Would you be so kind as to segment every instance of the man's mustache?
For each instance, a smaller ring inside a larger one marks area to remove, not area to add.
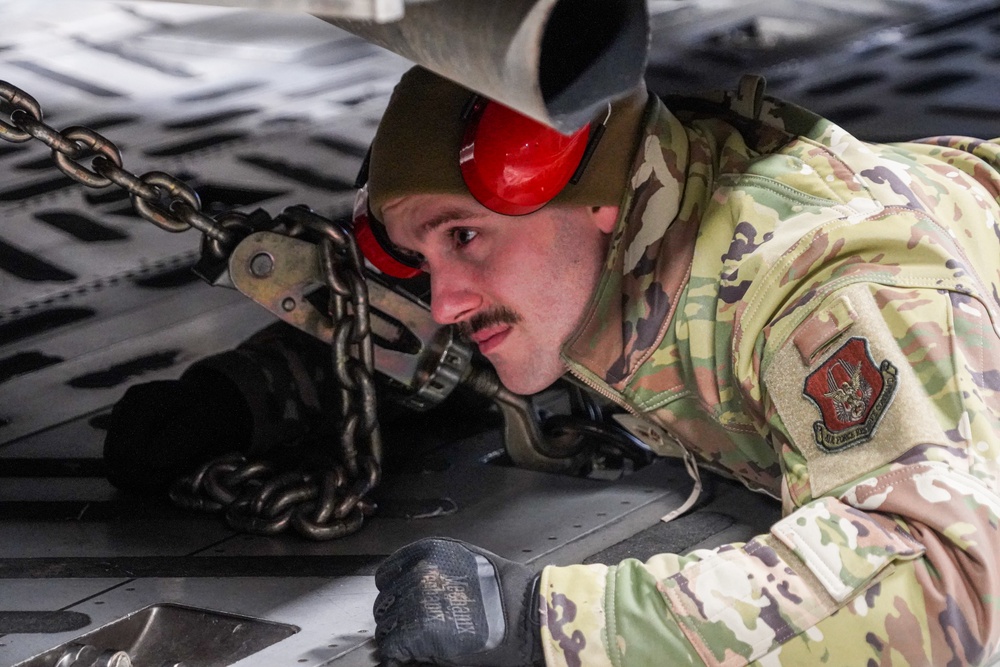
[[[468,320],[463,321],[457,324],[459,334],[468,341],[473,334],[489,327],[506,324],[511,325],[515,325],[521,321],[521,317],[513,310],[504,306],[500,306],[495,308],[477,313]]]

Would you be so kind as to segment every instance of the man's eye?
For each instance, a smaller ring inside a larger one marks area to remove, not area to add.
[[[476,231],[465,228],[458,227],[451,230],[451,236],[456,245],[460,247],[464,246],[471,242],[478,234]]]

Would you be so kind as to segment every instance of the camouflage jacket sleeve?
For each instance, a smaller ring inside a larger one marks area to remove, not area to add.
[[[662,554],[643,562],[545,568],[541,582],[542,639],[548,665],[924,665],[983,664],[1000,649],[1000,417],[1000,268],[996,212],[1000,206],[1000,152],[996,145],[981,148],[992,167],[979,163],[968,167],[994,188],[979,206],[970,199],[961,206],[944,194],[958,172],[945,162],[924,172],[873,168],[865,186],[884,195],[877,210],[827,220],[814,227],[774,227],[764,268],[738,297],[720,308],[732,308],[734,373],[745,412],[776,457],[786,516],[767,533],[747,542],[684,555]],[[681,359],[679,344],[666,353],[661,341],[660,359]],[[725,365],[706,354],[712,374],[724,372]],[[681,295],[677,310],[693,306]]]
[[[1000,345],[986,309],[977,298],[934,289],[898,289],[863,282],[830,292],[810,315],[784,331],[771,329],[771,339],[761,348],[763,401],[775,446],[781,449],[786,482],[785,499],[795,508],[768,533],[748,542],[682,556],[667,554],[610,567],[596,565],[546,568],[542,581],[545,650],[549,665],[743,665],[981,664],[1000,643],[1000,500],[997,495]],[[871,408],[865,421],[852,420],[851,409]],[[840,422],[860,424],[853,432]]]

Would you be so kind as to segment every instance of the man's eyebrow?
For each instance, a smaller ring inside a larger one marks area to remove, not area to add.
[[[444,210],[424,221],[418,227],[415,232],[415,237],[418,242],[423,242],[427,235],[435,229],[443,224],[457,220],[464,220],[477,219],[483,217],[483,214],[477,212],[464,209],[457,208]]]

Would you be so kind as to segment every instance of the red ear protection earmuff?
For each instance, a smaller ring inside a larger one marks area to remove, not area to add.
[[[523,215],[537,211],[558,195],[567,184],[578,181],[604,129],[604,125],[586,126],[571,135],[565,135],[498,103],[474,96],[463,113],[466,123],[459,159],[462,176],[471,194],[488,209],[506,215]]]
[[[391,243],[383,225],[371,215],[368,204],[367,184],[363,184],[358,191],[354,206],[352,231],[362,255],[379,271],[393,278],[404,279],[414,278],[422,273],[419,267],[423,258],[403,252]]]
[[[578,182],[604,131],[607,118],[600,124],[591,123],[571,135],[564,135],[503,105],[474,95],[461,113],[466,125],[458,159],[463,179],[472,196],[490,210],[505,215],[524,215],[541,209],[567,186]],[[362,165],[355,185],[359,188],[353,214],[353,231],[363,255],[380,271],[395,278],[411,278],[420,274],[421,256],[401,250],[391,243],[383,225],[369,211],[367,193],[369,153]]]

